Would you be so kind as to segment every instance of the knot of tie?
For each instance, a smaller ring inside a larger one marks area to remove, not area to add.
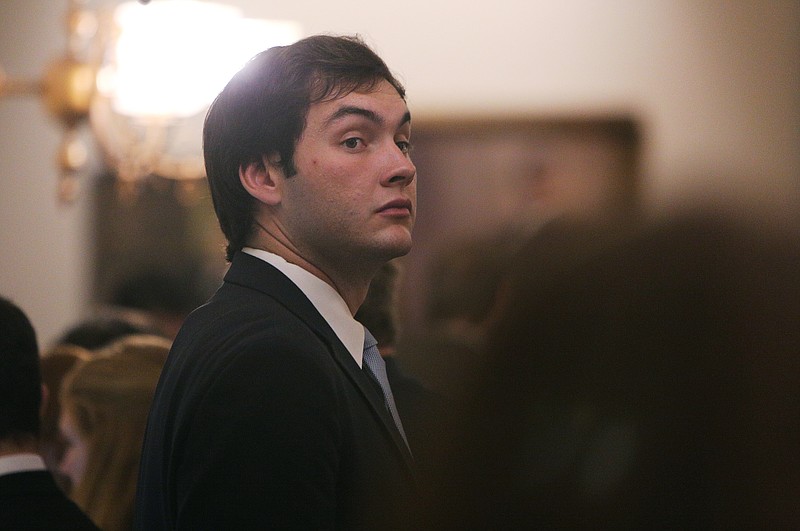
[[[365,354],[368,350],[372,350],[373,348],[377,348],[377,341],[374,337],[365,326],[364,329],[365,333],[364,340],[364,350]]]

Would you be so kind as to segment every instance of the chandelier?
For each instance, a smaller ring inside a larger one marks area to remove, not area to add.
[[[88,150],[80,138],[80,128],[88,124],[107,165],[114,173],[121,192],[132,192],[146,178],[171,179],[189,188],[205,177],[201,146],[200,132],[205,111],[230,77],[254,54],[271,46],[290,43],[301,37],[300,26],[293,22],[245,18],[237,7],[196,0],[125,1],[112,9],[91,10],[86,0],[69,0],[66,13],[67,50],[49,65],[40,80],[19,80],[7,77],[0,67],[0,96],[32,94],[40,95],[48,112],[63,127],[63,138],[56,157],[58,172],[58,198],[64,202],[71,202],[77,194],[79,176],[88,158]]]

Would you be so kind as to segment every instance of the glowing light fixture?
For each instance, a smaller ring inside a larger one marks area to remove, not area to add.
[[[21,82],[5,78],[0,68],[0,94],[36,93],[42,95],[49,111],[66,129],[59,157],[60,182],[59,195],[65,201],[75,196],[75,176],[87,159],[75,130],[87,119],[110,167],[115,170],[122,188],[130,188],[151,175],[181,181],[189,185],[205,177],[200,146],[200,128],[205,111],[226,82],[250,57],[271,46],[290,43],[301,37],[300,26],[294,22],[247,19],[237,7],[198,0],[157,0],[153,2],[124,2],[111,12],[98,15],[87,9],[85,0],[71,0],[67,12],[68,51],[62,58],[54,62],[41,82]]]

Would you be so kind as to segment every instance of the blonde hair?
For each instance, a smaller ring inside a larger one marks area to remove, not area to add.
[[[112,531],[132,528],[133,509],[142,443],[146,422],[156,385],[171,344],[168,339],[147,335],[132,335],[114,342],[90,360],[81,363],[68,375],[61,392],[62,407],[73,417],[79,433],[87,444],[87,461],[83,479],[72,489],[72,498],[103,530]]]

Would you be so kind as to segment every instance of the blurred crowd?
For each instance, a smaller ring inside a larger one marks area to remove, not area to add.
[[[411,527],[436,529],[639,528],[800,529],[800,242],[796,231],[706,211],[693,211],[635,224],[552,221],[526,237],[502,233],[454,246],[433,263],[425,337],[405,342],[397,302],[403,264],[391,261],[374,280],[366,302],[356,317],[376,335],[409,437],[430,490]],[[149,407],[173,338],[170,328],[116,314],[79,322],[46,349],[14,339],[24,331],[17,306],[4,298],[0,318],[2,416],[0,464],[0,528],[21,503],[2,491],[3,455],[39,454],[59,488],[101,530],[131,529],[140,451]],[[18,423],[34,410],[36,422]],[[428,366],[412,362],[424,357]]]

